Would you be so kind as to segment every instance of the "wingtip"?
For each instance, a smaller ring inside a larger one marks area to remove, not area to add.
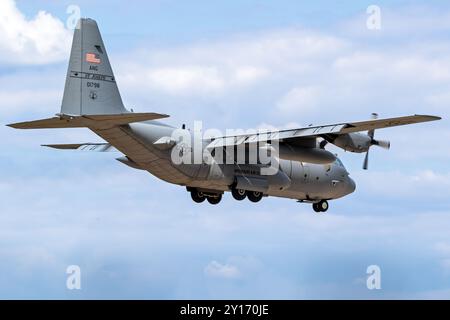
[[[12,124],[8,124],[5,126],[16,129],[20,129],[20,125],[18,123],[14,123]]]
[[[431,121],[435,121],[442,120],[442,117],[438,116],[430,115],[422,115],[416,114],[415,116],[428,118],[430,122]]]
[[[442,117],[438,116],[431,115],[427,116],[432,120],[435,121],[442,120]]]

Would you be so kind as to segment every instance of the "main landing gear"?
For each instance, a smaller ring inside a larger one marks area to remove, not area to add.
[[[244,200],[247,196],[247,191],[242,189],[237,189],[233,187],[232,186],[231,191],[233,198],[239,201],[240,201]]]
[[[329,208],[329,205],[327,201],[325,200],[323,200],[317,203],[313,203],[313,207],[314,211],[318,213],[322,212],[326,212]]]
[[[238,189],[234,187],[231,187],[231,191],[233,198],[239,201],[243,200],[247,197],[250,201],[255,203],[260,201],[263,197],[263,193],[254,191],[247,191],[242,189]]]
[[[191,189],[193,190],[190,190],[192,200],[197,203],[201,203],[205,201],[206,200],[211,204],[215,205],[219,203],[222,199],[222,194],[213,194],[205,193],[196,189]]]
[[[211,204],[215,205],[220,203],[222,199],[222,194],[220,193],[208,192],[204,192],[194,188],[189,187],[186,189],[190,192],[192,200],[197,203],[202,203],[206,200]],[[234,187],[231,188],[231,193],[234,199],[241,201],[246,198],[250,201],[254,203],[261,201],[264,195],[260,192],[254,191],[248,191],[241,189],[237,189]]]
[[[215,205],[219,204],[222,199],[222,194],[218,194],[216,195],[211,195],[207,197],[208,202],[213,205]]]
[[[261,192],[251,191],[249,191],[247,195],[247,196],[250,201],[255,203],[260,201],[262,199],[263,195]]]

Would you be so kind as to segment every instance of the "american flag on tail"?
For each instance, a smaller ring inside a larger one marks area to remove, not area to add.
[[[99,64],[101,63],[101,61],[98,54],[92,53],[86,53],[86,62],[90,63]]]

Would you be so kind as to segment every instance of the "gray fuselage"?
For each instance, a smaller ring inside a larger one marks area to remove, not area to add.
[[[147,121],[105,130],[93,130],[100,136],[126,155],[125,159],[118,159],[131,167],[145,170],[165,181],[175,184],[214,193],[215,192],[222,193],[230,190],[230,186],[238,179],[243,179],[243,183],[254,181],[264,184],[264,190],[256,189],[265,195],[295,199],[305,201],[329,200],[343,197],[355,191],[355,184],[339,158],[332,164],[322,165],[279,159],[279,171],[274,175],[265,175],[261,174],[262,165],[254,164],[219,164],[215,163],[189,164],[175,164],[171,158],[173,146],[162,146],[154,143],[164,137],[171,137],[176,128],[153,121]],[[281,176],[284,180],[279,184]]]

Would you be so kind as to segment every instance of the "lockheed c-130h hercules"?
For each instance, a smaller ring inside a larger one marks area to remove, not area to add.
[[[118,151],[124,155],[116,159],[134,169],[145,170],[167,182],[186,187],[197,204],[206,200],[212,204],[219,204],[225,191],[230,192],[237,201],[247,199],[256,203],[266,196],[282,197],[312,204],[316,212],[328,211],[328,201],[343,197],[354,192],[356,187],[341,161],[324,147],[330,143],[347,151],[366,154],[364,169],[368,168],[368,151],[373,145],[389,149],[389,142],[375,139],[373,130],[384,128],[438,120],[435,116],[417,115],[386,119],[377,119],[376,115],[370,120],[358,122],[348,122],[278,131],[260,132],[201,139],[200,144],[201,158],[208,153],[210,160],[201,162],[178,161],[179,157],[190,159],[196,155],[190,143],[181,137],[190,135],[190,131],[183,128],[176,128],[154,120],[168,117],[168,115],[156,113],[133,113],[124,107],[97,23],[91,19],[80,19],[75,30],[61,110],[55,117],[40,120],[10,124],[10,127],[21,129],[74,128],[86,127],[103,139],[107,143],[54,144],[45,146],[63,150]],[[261,151],[268,153],[270,162],[262,162]],[[218,161],[225,154],[226,162]],[[239,152],[230,152],[240,150],[243,156],[239,158]],[[233,153],[230,160],[229,152]]]

